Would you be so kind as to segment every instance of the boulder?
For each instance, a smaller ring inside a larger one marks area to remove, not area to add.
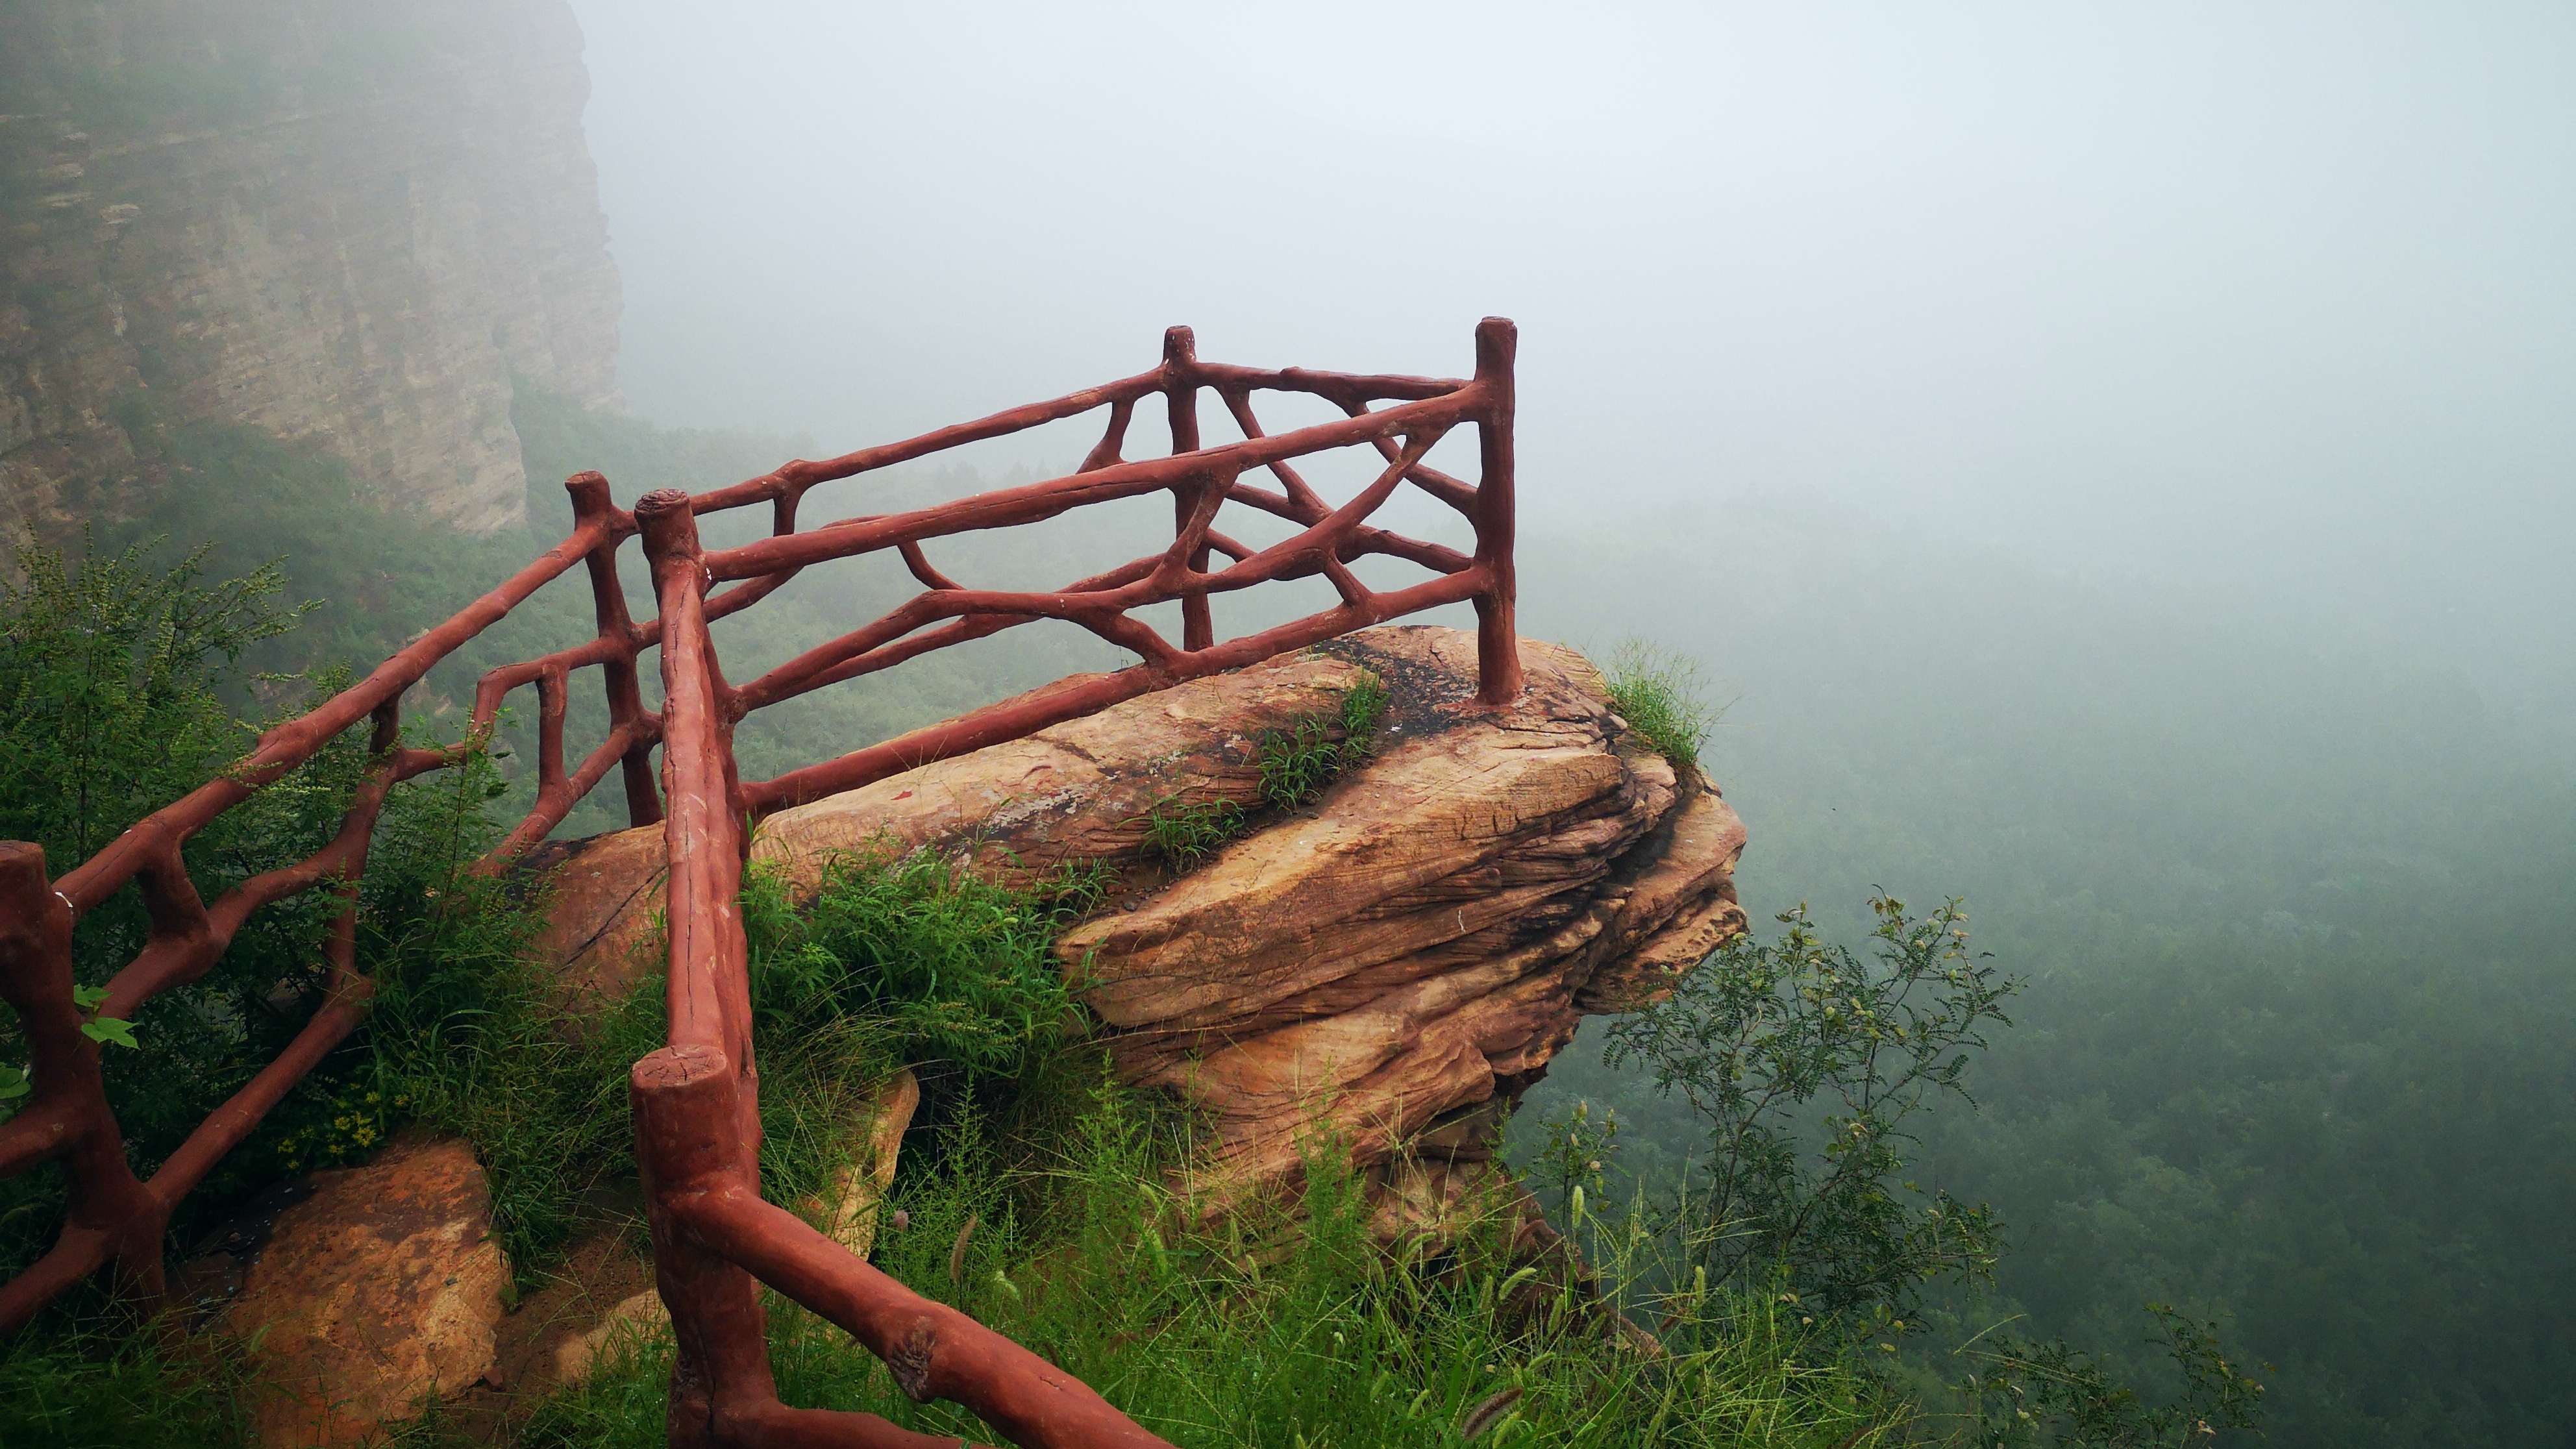
[[[509,1267],[488,1222],[488,1192],[483,1171],[463,1140],[404,1134],[367,1167],[313,1173],[311,1194],[279,1212],[252,1256],[239,1269],[240,1289],[214,1317],[212,1328],[246,1347],[257,1363],[258,1394],[247,1407],[263,1449],[366,1443],[386,1425],[418,1416],[426,1400],[460,1393],[491,1371]]]
[[[637,1345],[665,1330],[669,1322],[668,1310],[657,1289],[648,1288],[612,1305],[596,1325],[562,1339],[553,1350],[551,1366],[553,1386],[568,1386],[585,1381],[604,1352],[614,1343]]]
[[[1297,1181],[1305,1142],[1326,1133],[1363,1168],[1415,1153],[1450,1160],[1490,1155],[1499,1105],[1534,1081],[1587,1012],[1643,1006],[1744,924],[1731,884],[1744,830],[1712,785],[1646,750],[1612,711],[1598,674],[1573,652],[1524,642],[1528,690],[1499,712],[1473,706],[1473,637],[1453,630],[1377,630],[1341,641],[1348,654],[1431,706],[1361,768],[1346,773],[1315,806],[1234,843],[1150,901],[1083,923],[1059,947],[1112,1036],[1123,1075],[1178,1091],[1214,1119],[1214,1200]]]
[[[1347,659],[1308,653],[1142,697],[1108,710],[766,817],[755,830],[752,858],[782,872],[792,893],[810,893],[834,856],[935,848],[957,854],[996,879],[1025,880],[1087,860],[1127,866],[1141,860],[1149,817],[1157,805],[1174,798],[1252,802],[1259,793],[1259,742],[1263,733],[1333,709],[1362,669]],[[551,846],[531,857],[529,868],[546,872],[551,898],[540,953],[554,965],[567,997],[619,997],[662,964],[652,956],[666,877],[662,828],[654,825]]]
[[[1212,1206],[1236,1192],[1293,1186],[1301,1174],[1300,1143],[1321,1131],[1370,1169],[1406,1156],[1465,1163],[1489,1158],[1500,1117],[1590,1014],[1649,1004],[1745,924],[1731,881],[1744,827],[1697,768],[1675,769],[1617,717],[1598,673],[1573,650],[1523,640],[1524,696],[1498,711],[1475,700],[1476,638],[1463,630],[1388,626],[1126,702],[1094,715],[766,818],[751,849],[798,893],[810,892],[834,855],[936,849],[997,878],[1024,879],[1087,861],[1126,872],[1119,903],[1067,933],[1059,948],[1125,1079],[1172,1089],[1203,1110],[1216,1129]],[[1371,674],[1387,684],[1391,703],[1373,751],[1305,809],[1256,813],[1252,830],[1189,872],[1158,872],[1144,859],[1147,821],[1167,801],[1257,801],[1262,737],[1337,712],[1344,692]],[[608,835],[555,851],[549,949],[570,992],[617,993],[648,971],[662,871],[659,828]]]

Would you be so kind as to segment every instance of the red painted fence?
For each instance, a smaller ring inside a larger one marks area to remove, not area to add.
[[[666,489],[621,512],[596,472],[569,479],[576,526],[563,542],[318,709],[267,733],[246,761],[143,821],[66,876],[50,881],[39,846],[0,842],[0,994],[18,1013],[32,1052],[33,1093],[0,1131],[0,1178],[61,1158],[68,1168],[69,1210],[56,1247],[0,1291],[0,1333],[22,1328],[45,1304],[96,1272],[148,1306],[163,1294],[163,1243],[172,1209],[363,1018],[373,985],[356,967],[355,893],[378,814],[392,786],[482,750],[511,691],[535,686],[539,727],[537,804],[478,869],[500,871],[544,838],[616,766],[634,824],[662,823],[669,863],[669,1044],[635,1064],[631,1093],[660,1287],[680,1346],[671,1404],[674,1445],[946,1445],[871,1416],[787,1408],[775,1398],[756,1281],[833,1320],[882,1357],[911,1396],[961,1402],[1017,1445],[1072,1449],[1161,1444],[1077,1381],[956,1311],[913,1294],[758,1194],[759,1119],[738,881],[750,822],[761,815],[1090,713],[1131,697],[1446,603],[1473,602],[1480,620],[1480,697],[1500,705],[1521,689],[1513,620],[1513,324],[1491,317],[1477,327],[1475,375],[1466,380],[1251,369],[1198,361],[1187,328],[1168,332],[1161,366],[1101,387],[694,496]],[[152,920],[147,946],[111,980],[97,1014],[117,1018],[209,969],[254,910],[312,889],[334,890],[344,902],[328,940],[326,1002],[289,1047],[201,1125],[146,1181],[131,1171],[70,974],[73,922],[133,883]],[[1037,619],[1067,620],[1141,656],[1136,666],[1058,684],[766,782],[741,782],[730,742],[750,711]],[[335,838],[324,850],[203,902],[180,862],[187,838],[363,721],[372,722],[371,764]],[[1175,535],[1163,550],[1049,593],[966,589],[931,566],[924,541],[1044,520],[1085,505],[1160,492],[1174,499]],[[813,486],[1106,407],[1105,433],[1073,475],[903,512],[797,529],[797,506]],[[891,549],[925,588],[893,613],[736,687],[725,681],[707,625],[755,604],[811,564]],[[465,743],[435,751],[400,745],[399,701],[435,664],[576,563],[587,566],[599,624],[591,641],[485,675]],[[1337,591],[1335,607],[1232,641],[1215,640],[1209,595],[1319,574]],[[1459,510],[1474,526],[1472,556],[1369,526],[1370,515],[1407,482]],[[1351,501],[1332,507],[1297,473],[1296,458],[1365,445],[1385,466]],[[568,771],[566,705],[573,670],[599,668],[610,715],[605,739]],[[1346,419],[1270,437],[1250,406],[1260,391],[1312,393],[1343,408]],[[728,551],[701,549],[697,516],[761,503],[772,507],[772,536]],[[1168,413],[1171,455],[1132,463],[1121,456],[1136,406],[1159,395]],[[1228,503],[1273,514],[1298,527],[1285,541],[1254,550],[1215,527]],[[1432,445],[1461,424],[1478,430],[1481,475],[1473,485],[1423,464]],[[621,545],[639,534],[659,617],[630,619],[618,573]],[[1348,565],[1372,554],[1419,564],[1431,577],[1390,593],[1369,590]],[[1200,392],[1215,392],[1245,438],[1201,447]],[[664,710],[643,708],[637,657],[660,647]],[[1132,616],[1140,606],[1181,604],[1179,644]]]

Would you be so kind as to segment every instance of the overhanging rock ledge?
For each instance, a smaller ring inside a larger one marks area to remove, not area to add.
[[[1486,1177],[1501,1114],[1572,1038],[1581,1017],[1643,1006],[1745,925],[1731,878],[1746,837],[1739,819],[1697,768],[1674,769],[1616,716],[1598,673],[1574,651],[1524,639],[1525,695],[1500,711],[1475,702],[1475,636],[1443,627],[1371,629],[1299,654],[1141,697],[1094,715],[769,817],[752,848],[807,893],[835,853],[925,849],[951,854],[991,875],[1022,878],[1091,860],[1134,873],[1113,906],[1070,931],[1058,946],[1124,1079],[1175,1091],[1204,1111],[1217,1136],[1206,1179],[1214,1200],[1294,1185],[1303,1171],[1299,1144],[1320,1129],[1343,1142],[1383,1198],[1389,1230]],[[1367,672],[1386,680],[1392,700],[1374,752],[1304,810],[1274,814],[1194,869],[1165,879],[1145,858],[1146,823],[1159,802],[1257,798],[1262,735],[1336,712],[1342,693]],[[570,992],[616,995],[654,964],[646,944],[661,896],[660,830],[608,834],[547,852],[556,890],[547,948]]]

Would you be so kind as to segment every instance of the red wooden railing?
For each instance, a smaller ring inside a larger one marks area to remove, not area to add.
[[[1470,380],[1247,369],[1198,361],[1188,329],[1171,329],[1160,367],[1095,389],[697,495],[665,489],[621,512],[596,472],[568,480],[576,526],[563,542],[318,709],[267,733],[247,760],[140,823],[59,880],[48,880],[40,846],[0,842],[0,988],[31,1046],[33,1092],[0,1130],[0,1178],[58,1158],[68,1167],[67,1217],[55,1248],[0,1290],[0,1332],[13,1332],[78,1281],[101,1271],[146,1305],[162,1296],[163,1242],[172,1210],[363,1017],[373,985],[356,967],[356,890],[378,815],[392,786],[483,749],[512,690],[533,685],[539,701],[536,806],[477,869],[500,871],[552,832],[613,767],[621,767],[631,821],[663,824],[669,864],[669,1045],[637,1062],[630,1084],[659,1284],[679,1343],[670,1428],[674,1444],[946,1445],[874,1417],[784,1407],[770,1378],[757,1281],[834,1321],[886,1360],[909,1395],[961,1402],[1018,1445],[1067,1449],[1161,1444],[1077,1381],[956,1311],[913,1294],[758,1194],[759,1122],[744,938],[736,904],[749,824],[760,815],[1097,711],[1121,700],[1446,603],[1473,602],[1479,618],[1481,699],[1499,706],[1521,689],[1513,619],[1513,324],[1491,317],[1478,326]],[[214,1113],[145,1180],[132,1172],[72,982],[72,925],[131,882],[152,922],[146,947],[112,979],[95,1014],[117,1018],[209,969],[254,910],[310,889],[338,892],[323,1006],[287,1049]],[[1057,684],[765,782],[738,779],[733,728],[750,711],[1037,619],[1067,620],[1141,656],[1134,667]],[[202,902],[180,859],[190,836],[363,720],[372,722],[371,762],[334,840],[321,851]],[[930,565],[924,541],[1043,520],[1085,505],[1159,492],[1174,498],[1175,536],[1163,550],[1050,593],[968,589]],[[798,504],[817,485],[1106,407],[1105,434],[1073,475],[895,514],[796,528]],[[893,549],[925,590],[886,616],[738,687],[725,682],[707,625],[757,603],[810,564]],[[435,664],[578,562],[588,567],[598,626],[589,642],[484,675],[465,742],[440,750],[401,745],[399,701]],[[1208,596],[1318,574],[1337,591],[1335,607],[1231,641],[1215,639]],[[1369,526],[1368,518],[1406,482],[1466,514],[1477,540],[1472,556]],[[1370,446],[1385,466],[1353,499],[1333,508],[1296,471],[1298,457]],[[610,718],[604,739],[569,771],[565,724],[572,671],[599,668]],[[1303,391],[1339,405],[1346,419],[1270,437],[1250,406],[1259,391]],[[773,510],[772,536],[731,550],[702,549],[698,516],[766,502]],[[1159,394],[1167,404],[1171,455],[1132,463],[1121,456],[1135,406]],[[1286,541],[1254,550],[1214,527],[1229,502],[1297,524]],[[1449,429],[1477,427],[1481,476],[1472,486],[1421,461]],[[640,624],[628,615],[617,553],[639,533],[659,615]],[[1363,586],[1348,565],[1371,554],[1420,564],[1432,577],[1386,593]],[[1202,448],[1197,407],[1213,390],[1245,438]],[[663,711],[643,708],[637,656],[661,648]],[[1132,616],[1138,607],[1179,602],[1180,644]],[[660,746],[667,813],[650,760]]]

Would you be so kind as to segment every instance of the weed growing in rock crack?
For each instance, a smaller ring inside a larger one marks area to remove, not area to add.
[[[1648,744],[1676,766],[1692,766],[1722,710],[1705,699],[1706,682],[1697,660],[1633,636],[1614,649],[1603,676],[1613,709]]]
[[[1264,733],[1259,746],[1260,793],[1264,802],[1282,809],[1293,809],[1313,801],[1339,773],[1374,752],[1374,737],[1391,698],[1385,682],[1373,672],[1361,671],[1342,697],[1334,716],[1302,719],[1283,729]]]
[[[1338,712],[1350,758],[1357,759],[1373,752],[1375,735],[1391,701],[1391,693],[1383,678],[1372,671],[1361,670],[1344,694]]]
[[[1180,869],[1190,867],[1240,832],[1246,820],[1244,811],[1228,801],[1184,803],[1176,797],[1156,805],[1146,819],[1145,853]]]
[[[1264,733],[1259,743],[1260,800],[1268,806],[1290,810],[1313,801],[1338,774],[1374,752],[1374,737],[1389,704],[1390,692],[1381,677],[1362,670],[1331,713],[1297,720],[1285,728]],[[1252,815],[1238,804],[1224,800],[1188,802],[1175,795],[1157,803],[1144,819],[1144,852],[1178,869],[1187,869],[1245,830]]]

